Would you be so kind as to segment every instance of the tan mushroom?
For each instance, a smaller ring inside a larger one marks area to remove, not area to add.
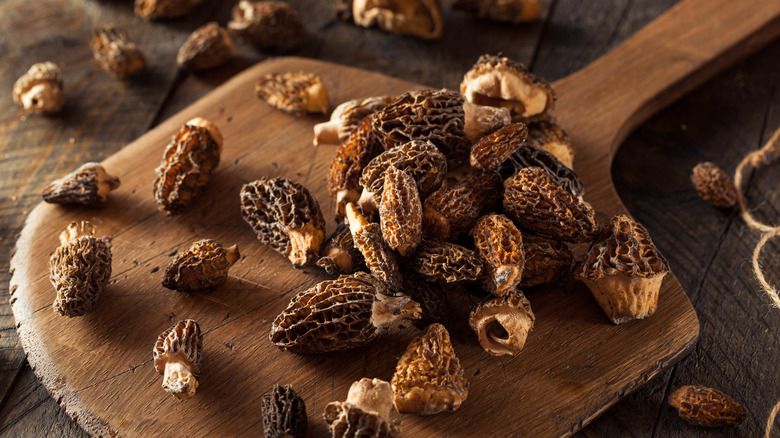
[[[443,35],[444,23],[438,0],[352,0],[352,13],[355,24],[364,27],[376,26],[381,29],[393,33],[407,35],[430,40],[439,39]]]
[[[326,114],[329,106],[328,93],[320,77],[310,73],[298,72],[292,73],[288,72],[283,74],[267,74],[259,79],[255,88],[258,98],[265,100],[268,104],[278,109],[297,116],[302,116],[308,113],[319,113]]]
[[[60,204],[76,204],[88,206],[98,206],[106,202],[109,193],[120,186],[119,178],[109,175],[99,163],[90,162],[84,164],[74,171],[53,182],[42,191],[42,197],[45,202]]]
[[[23,75],[16,81],[13,87],[13,96],[14,102],[30,112],[42,114],[50,114],[59,112],[64,105],[65,99],[63,88],[63,76],[60,67],[52,62],[36,63]]]
[[[395,100],[395,96],[377,96],[361,99],[356,99],[345,102],[337,106],[331,114],[329,121],[314,125],[314,145],[325,144],[338,144],[346,140],[349,135],[355,130],[362,119],[382,109],[390,103]]]
[[[194,395],[199,385],[197,378],[200,368],[202,353],[202,337],[200,328],[196,321],[190,319],[180,321],[175,325],[160,334],[153,350],[154,365],[157,371],[164,376],[162,387],[178,399],[187,399]]]
[[[388,382],[377,379],[364,378],[351,384],[346,401],[342,402],[337,401],[327,404],[323,416],[330,429],[333,438],[351,438],[355,437],[378,438],[395,438],[400,436],[401,430],[399,426],[391,420],[390,414],[393,406],[393,389]]]
[[[530,303],[522,292],[515,290],[503,296],[492,298],[480,304],[470,313],[469,320],[470,325],[478,337],[480,344],[486,352],[492,355],[515,355],[524,347],[528,334],[534,325],[535,317],[531,309]]]

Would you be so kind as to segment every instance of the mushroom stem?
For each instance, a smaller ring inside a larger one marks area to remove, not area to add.
[[[226,259],[230,266],[231,266],[241,257],[239,251],[238,246],[239,245],[235,244],[225,249],[225,255]]]
[[[373,192],[368,190],[364,188],[357,202],[363,212],[368,213],[372,213],[377,210],[377,196]]]
[[[365,411],[377,413],[384,420],[389,421],[392,408],[393,392],[392,387],[386,382],[376,378],[372,379],[364,378],[359,381],[353,383],[349,390],[346,402],[355,406]]]
[[[419,319],[421,316],[421,309],[420,304],[405,296],[394,297],[381,294],[377,294],[372,307],[372,322],[376,327],[381,328],[388,326],[394,322],[406,319]]]
[[[290,250],[288,256],[289,260],[296,266],[304,266],[308,264],[312,256],[319,252],[324,240],[324,233],[311,223],[307,223],[303,228],[296,230],[290,230],[288,235],[290,240]]]
[[[165,366],[163,383],[162,387],[173,395],[178,399],[187,399],[194,395],[199,384],[195,376],[190,371],[188,367],[181,361],[168,361]]]
[[[323,84],[318,81],[309,86],[305,91],[306,98],[305,111],[312,113],[321,113],[326,114],[328,111],[328,106],[329,104],[327,92]]]

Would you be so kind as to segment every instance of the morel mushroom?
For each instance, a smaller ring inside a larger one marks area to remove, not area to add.
[[[287,307],[273,322],[270,337],[271,342],[281,349],[301,354],[314,354],[352,349],[366,345],[378,337],[392,324],[402,320],[419,318],[421,310],[419,304],[406,297],[393,297],[383,294],[385,288],[370,275],[364,272],[348,275],[343,275],[334,280],[327,280],[295,295]]]
[[[437,283],[426,281],[418,273],[411,271],[403,272],[403,292],[413,300],[419,303],[421,307],[421,315],[420,319],[411,321],[414,326],[421,330],[425,329],[428,325],[435,323],[447,324],[452,313],[452,308],[447,298],[447,295],[442,287]]]
[[[509,109],[513,120],[517,121],[536,120],[546,117],[552,109],[555,97],[552,87],[546,82],[532,75],[524,66],[505,57],[499,57],[491,55],[482,55],[470,71],[466,73],[460,86],[460,90],[467,100],[472,103]]]
[[[355,271],[364,264],[363,256],[355,245],[353,239],[348,223],[343,222],[338,225],[336,230],[326,243],[322,251],[322,256],[315,264],[324,269],[328,274],[332,275],[349,274]]]
[[[484,171],[490,171],[495,170],[525,143],[528,133],[526,125],[522,123],[515,123],[503,127],[492,133],[483,137],[471,147],[470,163],[472,166]]]
[[[441,188],[429,196],[423,204],[423,230],[425,238],[433,238],[448,239],[470,230],[477,218],[501,197],[501,179],[496,173],[477,173],[455,185]]]
[[[654,245],[645,227],[625,215],[617,215],[612,217],[575,271],[575,277],[586,284],[610,320],[617,325],[635,319],[641,319],[652,315],[656,310],[659,291],[664,277],[669,271],[668,263]]]
[[[193,243],[188,250],[178,255],[166,268],[162,284],[166,288],[179,291],[187,291],[212,288],[224,283],[228,276],[229,268],[241,257],[236,244],[225,249],[218,241],[205,239]]]
[[[331,114],[329,121],[314,125],[314,145],[316,146],[322,143],[327,144],[338,144],[346,140],[364,118],[382,109],[395,100],[395,96],[378,96],[362,99],[356,99],[345,102],[337,106]]]
[[[50,257],[50,273],[49,278],[57,293],[52,308],[61,315],[71,317],[81,316],[91,311],[96,303],[99,296],[107,285],[111,275],[112,265],[111,251],[105,240],[94,237],[95,227],[85,220],[80,223],[71,222],[65,231],[60,234],[60,245]]]
[[[709,162],[701,162],[694,167],[691,176],[691,181],[699,196],[705,201],[716,207],[723,208],[733,207],[737,201],[737,190],[734,183],[728,175],[723,170],[713,163]]]
[[[290,385],[280,386],[275,384],[271,392],[263,395],[261,402],[261,410],[264,438],[302,438],[306,437],[307,417],[304,399],[296,394]]]
[[[218,67],[227,62],[233,55],[235,51],[235,46],[227,30],[221,27],[215,22],[210,22],[195,30],[182,45],[177,54],[177,63],[181,66],[190,71],[198,71],[210,69]]]
[[[377,379],[364,378],[351,385],[345,402],[332,402],[327,405],[323,416],[330,429],[333,438],[396,438],[400,436],[401,430],[399,426],[391,420],[390,415],[393,405],[393,391],[391,386],[388,382]]]
[[[196,117],[188,122],[176,133],[163,153],[163,159],[160,165],[156,170],[157,177],[154,183],[154,195],[160,211],[170,215],[177,213],[192,202],[195,197],[205,188],[219,162],[223,140],[222,136],[218,128],[211,122],[200,117]]]
[[[591,240],[598,232],[594,211],[590,205],[578,199],[562,186],[541,167],[527,167],[505,181],[503,205],[506,215],[523,228],[567,242],[586,242]]]
[[[559,241],[528,233],[523,233],[523,247],[525,259],[521,282],[518,284],[522,287],[530,287],[552,282],[565,276],[572,264],[573,256],[567,245]]]
[[[427,277],[432,281],[443,281],[449,283],[460,281],[470,281],[477,280],[483,272],[483,262],[477,253],[464,247],[453,243],[441,241],[424,241],[418,249],[413,262],[414,271]]]
[[[511,115],[509,109],[478,105],[464,100],[465,126],[466,134],[470,142],[474,143],[484,136],[489,134],[511,123]]]
[[[471,327],[477,335],[481,346],[485,351],[494,356],[505,355],[515,355],[524,347],[528,334],[533,327],[535,318],[528,300],[522,292],[515,290],[501,297],[494,297],[480,304],[470,313],[469,322]]]
[[[346,214],[354,244],[363,255],[366,265],[373,276],[384,284],[386,288],[393,292],[399,291],[403,280],[399,268],[398,262],[392,251],[387,245],[382,236],[380,225],[376,223],[369,223],[360,211],[351,203],[346,205]]]
[[[474,244],[477,252],[484,262],[485,273],[483,282],[487,290],[496,295],[502,296],[515,289],[522,279],[525,261],[525,257],[523,245],[523,236],[511,220],[501,214],[492,214],[484,216],[478,220],[473,230]]]
[[[258,98],[265,100],[268,104],[278,109],[297,116],[302,116],[308,113],[319,113],[326,114],[328,109],[328,93],[320,77],[310,73],[298,72],[297,73],[267,74],[259,79],[255,88]]]
[[[159,335],[153,350],[154,365],[157,371],[164,376],[162,387],[178,399],[187,399],[194,395],[199,385],[197,378],[200,369],[202,353],[202,340],[201,329],[196,321],[188,319],[179,322]]]
[[[92,52],[94,57],[101,67],[113,77],[120,79],[126,78],[134,74],[145,66],[145,60],[142,53],[130,39],[126,32],[111,25],[104,25],[93,32],[91,43]]]
[[[718,390],[699,385],[690,385],[680,387],[669,396],[668,403],[678,410],[679,416],[690,424],[706,427],[720,427],[739,425],[747,418],[747,413],[743,406],[726,394]]]
[[[283,177],[263,178],[244,185],[240,191],[242,217],[256,232],[258,239],[289,259],[296,266],[304,266],[317,257],[324,240],[325,230],[325,222],[318,203],[306,188]]]
[[[541,7],[538,0],[456,0],[453,5],[453,9],[461,11],[475,18],[507,23],[516,24],[533,21],[538,19],[541,13]]]
[[[568,136],[563,129],[551,120],[540,120],[532,122],[527,125],[529,130],[526,144],[546,151],[552,154],[565,166],[570,169],[574,169],[573,165],[574,157],[574,148]]]
[[[297,12],[287,3],[279,1],[255,1],[241,0],[232,10],[232,17],[226,27],[240,39],[260,50],[281,54],[292,52],[302,47],[308,39],[308,35],[301,19]]]
[[[88,206],[98,206],[106,202],[109,193],[120,186],[119,178],[109,175],[99,163],[90,162],[84,164],[74,171],[53,182],[42,191],[42,197],[45,202],[60,204],[76,204]]]
[[[538,167],[543,169],[559,184],[566,189],[577,198],[581,200],[584,195],[585,191],[584,185],[574,171],[567,167],[550,152],[528,145],[524,145],[519,148],[511,155],[510,160],[513,163],[515,170],[530,167]]]
[[[135,0],[135,13],[143,18],[147,20],[168,19],[180,17],[187,14],[203,1],[201,0]]]
[[[394,404],[399,413],[434,414],[446,411],[456,411],[468,396],[468,381],[456,355],[447,330],[442,324],[432,324],[426,330],[423,335],[412,340],[396,366],[396,370],[391,382],[394,394]]]
[[[444,21],[440,9],[438,0],[352,0],[352,16],[356,25],[367,27],[376,26],[382,30],[398,34],[414,36],[423,39],[432,40],[441,38],[444,30]]]
[[[64,104],[65,100],[63,88],[63,77],[61,69],[57,64],[50,62],[36,63],[23,75],[17,79],[13,87],[13,101],[28,111],[41,114],[52,114],[60,111]]]
[[[412,255],[422,239],[422,205],[415,180],[404,171],[391,166],[385,173],[383,190],[379,207],[380,224],[383,238],[390,248],[395,250],[404,257]]]

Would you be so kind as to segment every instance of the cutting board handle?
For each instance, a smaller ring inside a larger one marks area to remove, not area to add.
[[[581,140],[600,150],[594,155],[612,157],[620,144],[634,128],[653,114],[732,63],[756,50],[780,34],[780,0],[685,0],[675,6],[616,48],[588,66],[556,83],[561,111],[557,116],[566,130],[584,135]]]

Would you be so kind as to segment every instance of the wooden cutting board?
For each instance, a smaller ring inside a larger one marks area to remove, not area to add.
[[[303,184],[314,194],[327,214],[333,206],[326,188],[326,172],[335,147],[311,145],[313,125],[326,117],[296,118],[274,110],[254,96],[255,78],[265,73],[303,70],[320,74],[328,88],[332,105],[357,97],[400,93],[420,86],[367,71],[299,58],[281,58],[262,63],[245,71],[103,162],[110,173],[120,176],[122,184],[102,209],[88,209],[39,204],[29,215],[12,259],[11,302],[23,348],[35,373],[56,400],[90,434],[110,436],[256,436],[261,433],[260,398],[274,383],[291,384],[307,403],[310,437],[327,434],[321,415],[327,402],[345,399],[350,383],[363,377],[391,378],[397,360],[416,331],[411,327],[393,330],[370,347],[350,352],[316,356],[300,356],[278,350],[267,340],[271,322],[295,293],[327,278],[315,268],[297,270],[284,258],[257,242],[251,229],[240,217],[238,196],[241,185],[262,176],[285,176]],[[465,319],[469,297],[453,295],[457,313],[450,328],[455,348],[470,381],[469,397],[458,412],[431,416],[402,415],[404,436],[558,436],[571,434],[681,357],[695,344],[699,328],[694,310],[674,275],[668,275],[662,286],[658,311],[649,319],[616,326],[609,322],[583,284],[539,290],[528,296],[538,320],[524,350],[516,357],[492,357],[483,352]],[[586,198],[598,211],[600,221],[625,210],[611,185],[610,166],[616,148],[637,124],[687,90],[780,33],[780,3],[774,0],[746,2],[686,0],[596,63],[554,84],[559,98],[555,114],[578,148],[574,166],[586,185]],[[58,245],[58,235],[71,220],[90,220],[102,235],[112,236],[113,272],[111,283],[90,315],[71,319],[55,314],[50,307],[55,294],[48,278],[48,257]],[[172,133],[193,116],[203,116],[217,123],[226,139],[222,160],[208,188],[185,213],[169,218],[157,211],[152,195],[153,172]],[[199,390],[194,398],[179,402],[161,389],[161,378],[152,365],[152,348],[158,334],[179,319],[195,318],[204,330],[204,356]],[[201,238],[214,238],[228,245],[238,242],[242,255],[226,284],[210,293],[177,293],[161,287],[163,271],[175,253]]]

